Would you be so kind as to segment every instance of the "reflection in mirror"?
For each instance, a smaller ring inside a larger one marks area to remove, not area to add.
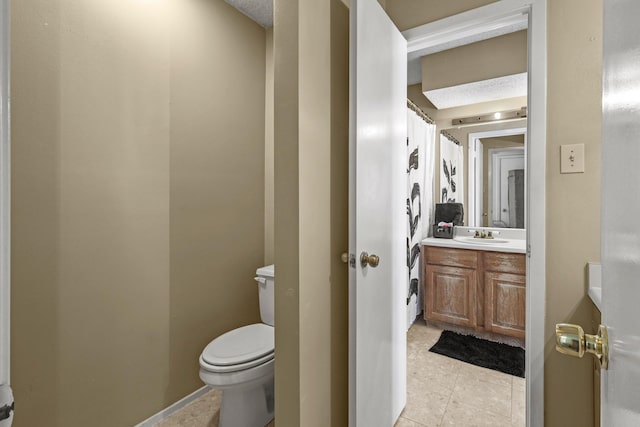
[[[524,211],[525,189],[524,185],[525,167],[525,154],[524,150],[526,129],[515,130],[520,133],[511,134],[514,130],[487,132],[480,135],[471,134],[469,140],[470,160],[472,155],[476,162],[473,173],[468,176],[475,181],[476,191],[473,195],[475,224],[488,227],[524,228]]]
[[[464,204],[464,179],[462,179],[463,172],[464,151],[461,143],[446,132],[442,131],[440,135],[440,169],[441,173],[440,178],[440,203],[454,203],[456,202]]]
[[[468,148],[464,164],[464,174],[469,187],[465,198],[466,224],[473,227],[524,228],[524,202],[526,198],[525,175],[526,118],[514,121],[488,125],[481,125],[447,129],[446,131]]]

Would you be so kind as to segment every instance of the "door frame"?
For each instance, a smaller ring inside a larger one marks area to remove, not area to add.
[[[484,205],[483,194],[483,180],[484,170],[483,159],[484,161],[483,146],[481,140],[477,138],[473,139],[469,138],[468,147],[468,178],[467,205],[465,208],[468,213],[467,219],[469,227],[480,227],[484,225],[483,218]]]
[[[10,214],[11,210],[10,185],[11,172],[10,139],[10,15],[10,0],[0,0],[0,384],[9,384],[10,378],[10,240]]]
[[[525,185],[527,189],[525,220],[527,243],[526,335],[525,340],[527,351],[525,370],[527,427],[542,427],[544,423],[544,347],[546,264],[546,175],[547,53],[547,0],[503,0],[408,30],[402,33],[407,39],[409,48],[408,59],[413,61],[418,54],[442,46],[449,48],[480,40],[483,34],[488,38],[507,33],[508,26],[521,25],[523,20],[528,24],[528,105],[527,140],[533,142],[526,145],[526,166]]]
[[[469,187],[467,200],[469,205],[466,209],[469,211],[469,220],[474,214],[475,223],[470,222],[470,226],[482,226],[482,213],[478,212],[475,207],[471,202],[471,190],[474,194],[475,199],[479,191],[478,188],[479,177],[484,173],[482,164],[483,156],[483,152],[478,152],[477,148],[478,144],[482,145],[480,139],[487,138],[518,135],[524,135],[525,142],[524,146],[525,152],[525,163],[526,165],[527,131],[527,127],[516,127],[512,128],[471,133],[468,136],[468,157],[470,162],[472,158],[476,160],[480,159],[479,166],[474,169],[475,174],[468,173],[468,185]]]

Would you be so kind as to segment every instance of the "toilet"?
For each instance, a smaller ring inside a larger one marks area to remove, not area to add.
[[[257,268],[257,276],[260,312],[262,323],[245,326],[229,331],[216,338],[206,346],[199,358],[200,369],[199,374],[202,381],[212,388],[222,390],[222,398],[220,410],[219,427],[265,427],[274,417],[274,265]]]

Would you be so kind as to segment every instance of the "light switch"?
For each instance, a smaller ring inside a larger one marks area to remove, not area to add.
[[[569,173],[584,173],[585,169],[584,164],[584,144],[573,144],[569,145],[561,145],[561,160],[560,165],[562,174]]]

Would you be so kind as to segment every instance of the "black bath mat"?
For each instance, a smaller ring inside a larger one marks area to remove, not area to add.
[[[499,371],[508,374],[524,378],[525,370],[525,350],[518,347],[515,347],[500,343],[493,342],[471,336],[463,335],[449,331],[443,331],[438,341],[429,351],[440,354],[482,367]]]

